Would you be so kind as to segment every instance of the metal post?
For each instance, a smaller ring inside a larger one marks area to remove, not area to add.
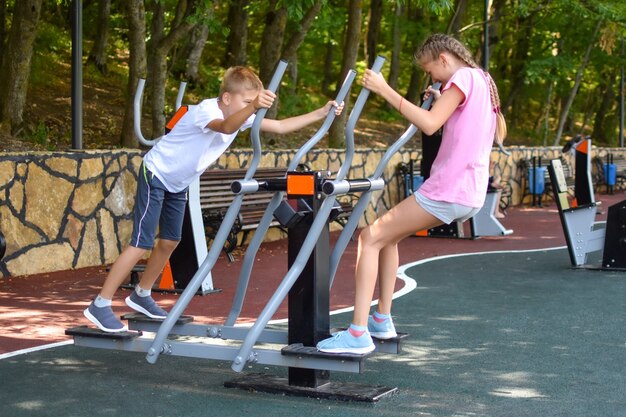
[[[82,0],[72,0],[71,14],[72,36],[72,81],[71,94],[72,130],[72,149],[79,150],[83,148],[82,144],[83,122],[83,99],[82,92],[83,84],[82,61]]]
[[[624,37],[622,36],[622,72],[620,81],[619,86],[620,95],[619,106],[619,147],[622,148],[624,147]]]
[[[489,68],[489,6],[490,0],[485,0],[484,7],[484,34],[483,57],[483,67],[486,72]]]
[[[330,287],[328,266],[329,252],[329,226],[327,221],[323,227],[314,249],[301,273],[289,292],[288,299],[288,344],[301,343],[305,346],[314,346],[321,340],[329,336],[329,293]],[[316,178],[316,194],[308,201],[312,208],[312,212],[307,214],[297,225],[288,230],[288,263],[289,269],[293,266],[310,230],[313,220],[317,216],[321,203],[318,197],[322,195],[318,188],[321,184],[318,172]],[[329,382],[330,375],[328,371],[290,367],[288,371],[288,380],[290,385],[316,388]]]

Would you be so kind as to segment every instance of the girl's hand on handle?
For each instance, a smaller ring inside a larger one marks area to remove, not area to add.
[[[380,94],[383,89],[388,85],[381,73],[377,73],[371,70],[372,69],[367,69],[364,74],[361,82],[364,87],[377,94]]]
[[[435,101],[436,100],[441,96],[441,94],[440,90],[433,88],[431,84],[425,91],[424,94],[423,100],[426,101],[432,95]]]

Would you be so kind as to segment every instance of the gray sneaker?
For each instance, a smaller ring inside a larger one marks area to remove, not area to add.
[[[112,333],[123,332],[128,330],[126,326],[119,320],[115,316],[110,306],[104,307],[96,307],[93,302],[92,302],[88,308],[84,310],[84,316],[94,324],[101,330],[105,332]]]
[[[160,308],[152,298],[151,296],[141,297],[134,291],[131,295],[125,299],[126,304],[134,310],[154,319],[165,319],[168,313],[164,310]]]

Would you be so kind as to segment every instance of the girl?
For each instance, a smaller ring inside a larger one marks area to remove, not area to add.
[[[484,203],[489,177],[489,159],[494,137],[500,144],[506,135],[506,125],[500,110],[500,102],[496,86],[489,74],[480,69],[465,46],[448,35],[434,34],[425,41],[415,55],[416,61],[430,76],[433,82],[442,82],[442,93],[429,87],[426,97],[433,93],[436,100],[429,112],[407,101],[387,84],[381,74],[366,70],[362,82],[364,86],[382,97],[425,134],[431,135],[443,126],[442,144],[431,168],[431,175],[414,195],[404,200],[362,231],[359,238],[356,272],[355,307],[352,322],[348,329],[318,343],[317,350],[330,353],[366,353],[375,350],[371,336],[383,339],[396,337],[396,332],[390,315],[392,298],[399,261],[397,243],[417,231],[456,221],[464,221],[475,215]],[[374,314],[368,317],[377,277],[379,278],[379,302]]]

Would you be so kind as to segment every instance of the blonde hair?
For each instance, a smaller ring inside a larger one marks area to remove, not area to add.
[[[258,76],[249,68],[241,66],[236,66],[229,68],[225,73],[220,88],[219,97],[222,97],[223,94],[227,92],[232,93],[238,93],[244,91],[249,91],[253,90],[260,91],[263,89],[263,85]]]
[[[425,60],[432,61],[436,60],[442,52],[447,52],[452,54],[471,68],[479,68],[468,49],[458,40],[448,35],[442,34],[434,34],[429,37],[415,53],[415,58],[417,62],[421,62]],[[501,103],[497,87],[494,81],[488,72],[484,71],[485,75],[489,82],[489,86],[492,108],[496,116],[496,126],[495,139],[497,143],[502,144],[507,134],[507,128],[505,119],[501,111]]]

